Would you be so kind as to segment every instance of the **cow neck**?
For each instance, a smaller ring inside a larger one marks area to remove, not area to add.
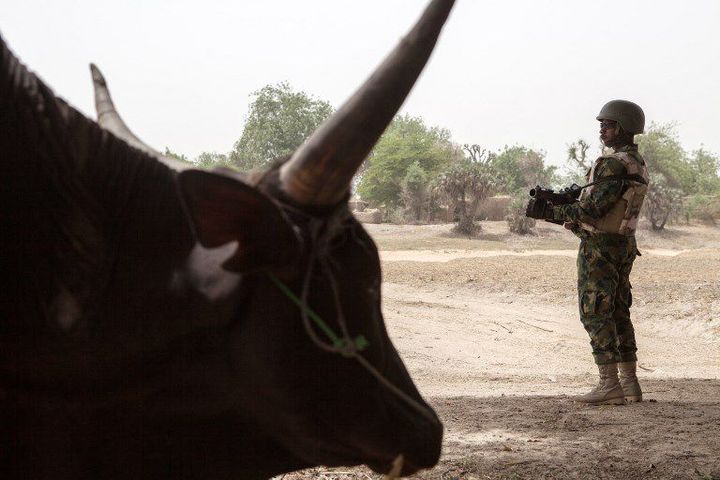
[[[353,338],[348,329],[330,256],[332,241],[339,231],[351,228],[354,224],[346,199],[330,210],[324,209],[325,215],[315,215],[306,211],[302,208],[276,199],[284,210],[295,224],[300,223],[304,225],[303,233],[306,237],[309,255],[302,282],[302,290],[299,296],[293,292],[291,288],[273,274],[267,273],[270,279],[282,293],[290,299],[300,310],[304,328],[311,341],[321,350],[355,360],[373,376],[376,380],[393,394],[413,409],[430,420],[435,421],[433,413],[395,385],[370,363],[361,353],[369,344],[365,336],[360,334]],[[317,264],[321,275],[327,278],[331,288],[340,334],[335,333],[327,323],[311,309],[308,302],[310,281]],[[330,341],[323,340],[313,326],[313,322],[327,336]]]

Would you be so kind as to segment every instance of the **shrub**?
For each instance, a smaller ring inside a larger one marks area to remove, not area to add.
[[[688,215],[692,218],[707,223],[715,224],[720,218],[720,195],[695,195],[688,198],[686,202]]]
[[[518,195],[513,198],[513,201],[510,207],[510,212],[506,217],[510,232],[521,235],[534,234],[533,228],[535,227],[536,223],[535,219],[527,217],[525,213],[528,200],[527,196],[522,196]]]

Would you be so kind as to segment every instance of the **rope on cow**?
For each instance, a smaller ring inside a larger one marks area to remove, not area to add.
[[[341,338],[307,304],[307,295],[312,268],[311,266],[307,271],[303,285],[302,299],[298,297],[288,286],[272,274],[267,274],[272,282],[294,303],[300,308],[305,329],[314,344],[325,351],[340,354],[347,358],[352,358],[356,360],[378,381],[400,399],[431,421],[435,421],[435,416],[411,397],[390,381],[359,353],[370,345],[364,335],[358,335],[354,340],[347,335]],[[343,331],[347,333],[346,326],[340,305],[334,276],[329,275],[338,313],[338,320]],[[315,323],[331,340],[333,344],[328,344],[320,339],[312,328],[308,319],[312,319]]]
[[[315,322],[315,323],[331,341],[333,346],[338,349],[343,349],[346,343],[345,339],[339,337],[332,329],[329,325],[302,300],[296,296],[289,287],[272,274],[268,274],[271,281],[294,303],[310,318]],[[353,341],[354,347],[357,351],[362,351],[370,344],[363,335],[357,335]],[[317,337],[314,331],[309,330],[309,334],[321,348],[325,349],[326,344]]]
[[[359,353],[368,347],[369,343],[364,335],[358,335],[353,339],[348,330],[340,298],[338,285],[330,263],[331,240],[336,228],[348,228],[347,218],[351,216],[345,204],[324,218],[316,217],[288,204],[282,203],[283,209],[302,218],[308,223],[310,256],[302,284],[300,297],[273,274],[267,273],[270,279],[300,310],[304,328],[308,336],[317,347],[326,352],[339,354],[347,358],[353,358],[381,384],[402,401],[432,422],[436,421],[434,414],[390,381]],[[310,282],[316,263],[320,265],[330,283],[338,321],[342,335],[336,334],[321,317],[309,307],[308,298]],[[313,322],[329,338],[331,343],[323,341],[318,335],[312,325]]]

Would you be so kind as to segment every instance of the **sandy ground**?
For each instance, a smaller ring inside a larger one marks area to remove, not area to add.
[[[483,233],[475,239],[452,237],[449,225],[417,226],[367,225],[381,251],[385,319],[392,338],[421,391],[436,408],[446,427],[442,460],[436,468],[413,476],[418,479],[612,479],[720,479],[720,228],[700,226],[674,227],[660,234],[642,230],[638,236],[640,252],[632,276],[634,303],[632,310],[639,347],[640,375],[646,402],[618,407],[592,407],[572,402],[572,396],[587,391],[594,383],[596,374],[586,334],[577,317],[575,259],[578,240],[560,227],[544,223],[535,237],[510,235],[504,222],[483,222]],[[286,478],[379,478],[366,469],[312,470],[286,476]]]

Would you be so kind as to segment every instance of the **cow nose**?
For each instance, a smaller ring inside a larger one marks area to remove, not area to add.
[[[421,396],[414,386],[398,355],[397,362],[390,363],[386,373],[398,386],[402,385],[403,395],[388,389],[384,390],[383,403],[389,414],[388,421],[394,431],[386,440],[388,446],[397,448],[396,453],[404,456],[404,462],[402,469],[402,475],[409,475],[421,469],[433,467],[439,460],[441,452],[443,433],[443,425],[434,410]],[[387,459],[384,468],[379,472],[389,472],[391,459]]]
[[[403,475],[408,475],[415,472],[409,472],[410,469],[418,470],[432,467],[437,464],[440,458],[442,446],[443,432],[443,425],[432,411],[434,419],[428,422],[425,428],[425,435],[418,435],[417,442],[412,449],[404,452],[404,463],[402,471]]]
[[[384,457],[386,459],[367,463],[376,473],[384,474],[389,478],[395,478],[390,474],[395,472],[395,477],[412,475],[420,470],[431,468],[436,465],[440,458],[443,434],[443,426],[432,410],[428,408],[430,415],[424,415],[420,418],[416,417],[416,412],[402,411],[395,411],[395,422],[384,438],[386,444],[385,448],[397,452],[392,458]],[[398,456],[402,456],[402,462],[399,466]],[[390,452],[386,450],[385,455]]]
[[[436,465],[440,458],[442,446],[443,432],[443,425],[431,409],[428,411],[432,413],[433,419],[425,419],[425,424],[420,428],[416,429],[410,442],[406,443],[405,447],[401,452],[403,459],[400,472],[403,476],[410,475],[420,470],[430,468]]]
[[[383,480],[394,479],[398,477],[402,474],[402,470],[404,463],[404,458],[403,454],[399,454],[392,463],[391,469],[383,476]]]

